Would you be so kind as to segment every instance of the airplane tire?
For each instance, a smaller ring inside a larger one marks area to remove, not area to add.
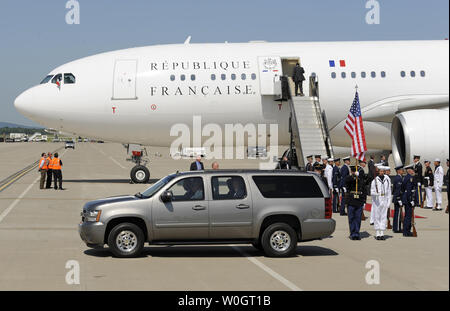
[[[130,176],[133,183],[146,183],[149,181],[150,177],[150,172],[147,167],[140,165],[136,165],[131,171]]]

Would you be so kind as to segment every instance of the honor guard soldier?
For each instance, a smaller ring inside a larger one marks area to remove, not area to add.
[[[405,208],[405,212],[403,232],[403,236],[408,237],[413,236],[411,229],[413,209],[416,204],[415,200],[416,196],[415,194],[417,187],[414,176],[415,172],[413,164],[404,167],[407,172],[406,176],[403,178],[402,187],[402,201]]]
[[[445,211],[445,213],[449,213],[449,209],[448,205],[449,197],[449,167],[450,163],[448,158],[446,161],[447,168],[447,172],[444,179],[444,184],[446,185],[447,191],[447,207]]]
[[[345,184],[346,182],[346,178],[351,174],[350,169],[350,157],[345,157],[344,159],[343,157],[344,164],[341,168],[340,170],[341,180],[340,185],[341,197],[342,195],[340,210],[340,215],[343,216],[347,215],[345,212],[345,195],[347,191]]]
[[[423,167],[421,163],[420,162],[420,158],[422,158],[418,155],[414,155],[413,159],[414,165],[415,177],[418,189],[416,191],[416,197],[417,195],[416,201],[418,202],[418,206],[423,206],[423,196],[422,192],[423,176]]]
[[[351,170],[351,174],[345,178],[345,186],[346,190],[345,197],[346,204],[348,205],[348,217],[350,232],[350,239],[355,240],[361,240],[360,233],[361,219],[364,206],[366,202],[366,188],[361,186],[364,182],[362,178],[359,177],[356,171],[356,167],[352,165]]]
[[[388,209],[391,203],[391,184],[389,176],[385,176],[385,172],[389,168],[384,166],[379,166],[379,175],[372,181],[371,186],[372,208],[372,212],[374,215],[374,228],[376,231],[376,240],[385,240],[384,233],[387,227],[387,215]]]
[[[427,160],[425,161],[424,162],[425,166],[425,170],[423,178],[423,185],[425,190],[424,203],[424,208],[428,209],[432,209],[433,207],[433,193],[434,179],[434,175],[431,166],[431,162]]]
[[[332,174],[333,194],[333,210],[334,214],[339,212],[338,206],[339,208],[339,191],[341,179],[340,170],[340,166],[339,168],[340,162],[340,158],[335,158],[334,160],[334,164]]]
[[[333,165],[334,159],[332,158],[325,158],[324,160],[323,158],[324,172],[324,176],[327,180],[328,189],[330,190],[330,195],[332,194],[333,188],[332,178],[333,176]]]
[[[307,159],[308,163],[307,163],[305,168],[307,172],[308,171],[312,171],[314,170],[313,167],[313,155],[309,155],[308,157],[307,155]]]
[[[404,174],[403,166],[398,166],[395,168],[397,175],[393,179],[392,200],[394,204],[394,208],[393,231],[395,233],[401,233],[402,231],[401,226],[402,228],[402,209],[403,205],[402,198],[402,194],[403,172]]]
[[[442,210],[442,188],[444,180],[444,172],[442,167],[440,164],[440,159],[436,158],[434,162],[435,167],[434,180],[434,186],[436,198],[436,203],[435,210],[439,210],[438,211]]]
[[[378,163],[374,165],[375,169],[375,177],[372,179],[374,179],[379,176],[380,169],[378,169],[384,165],[382,163]],[[371,210],[370,219],[370,225],[374,225],[375,220],[374,215],[375,217],[375,212],[374,214]],[[370,192],[367,193],[370,194]]]

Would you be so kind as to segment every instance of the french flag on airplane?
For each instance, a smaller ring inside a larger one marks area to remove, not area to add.
[[[335,60],[329,60],[329,66],[332,67],[337,67],[336,64]],[[346,67],[346,61],[344,60],[339,60],[339,66],[342,67]]]

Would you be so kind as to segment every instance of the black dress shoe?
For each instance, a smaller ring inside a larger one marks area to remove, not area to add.
[[[384,242],[385,238],[384,236],[380,236],[379,239],[379,240],[383,240]]]
[[[361,237],[357,236],[356,238],[355,236],[355,240],[361,240]]]

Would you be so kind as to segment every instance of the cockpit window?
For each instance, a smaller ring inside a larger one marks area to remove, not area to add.
[[[51,83],[55,83],[55,85],[58,81],[60,83],[62,79],[62,74],[59,74],[55,75],[51,81]]]
[[[45,84],[49,82],[53,76],[54,75],[48,75],[39,83],[41,84]]]
[[[71,73],[65,73],[64,76],[64,84],[74,84],[76,80],[74,75]]]

